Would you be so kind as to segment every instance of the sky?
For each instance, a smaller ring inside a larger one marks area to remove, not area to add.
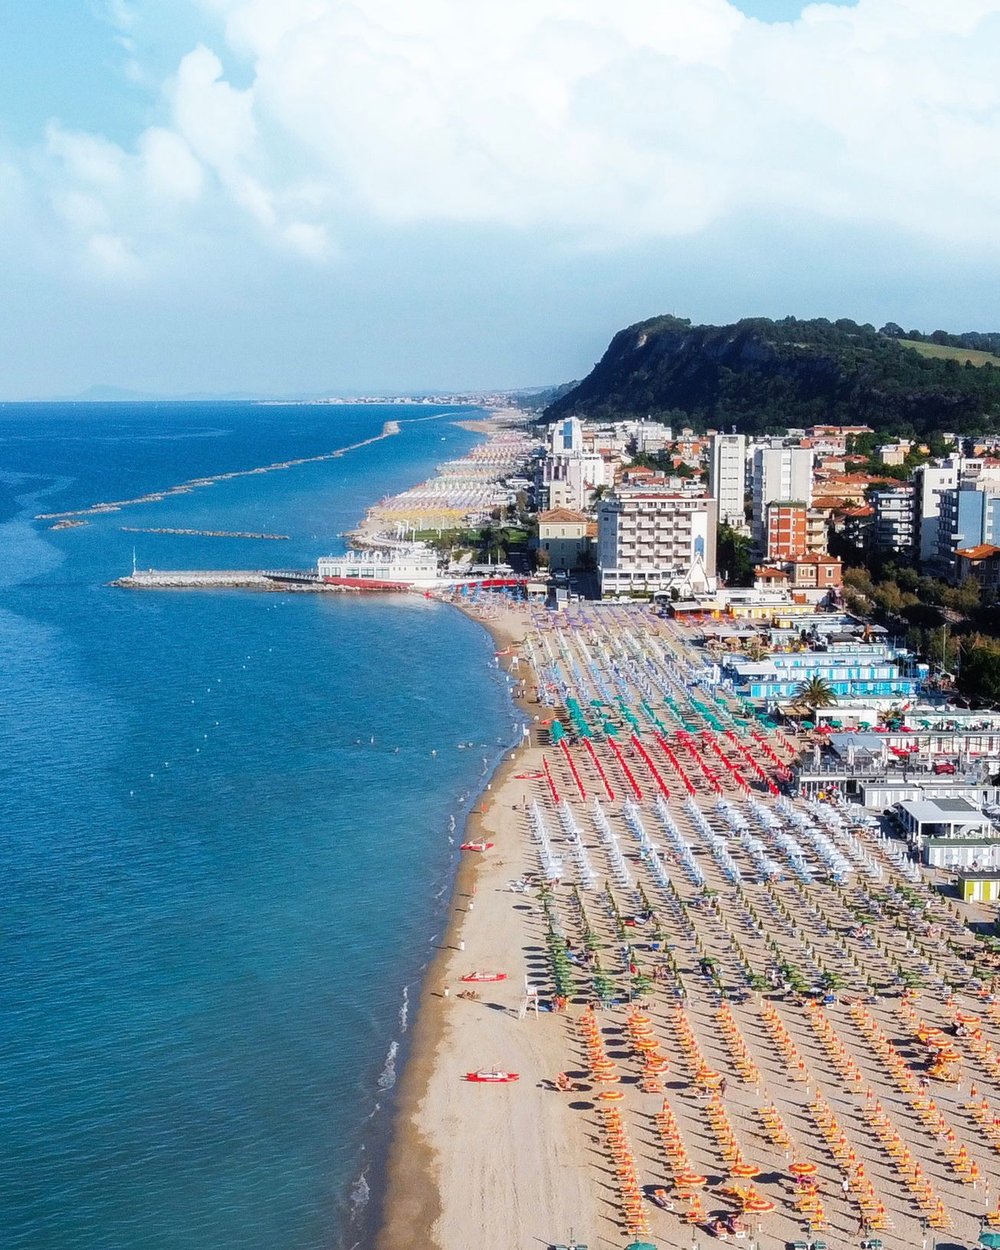
[[[720,324],[746,316],[831,316],[930,330],[1000,329],[1000,75],[1000,0],[739,0],[203,0],[0,0],[0,400],[73,395],[99,384],[164,395],[434,392],[544,385],[583,377],[619,328],[665,312]]]

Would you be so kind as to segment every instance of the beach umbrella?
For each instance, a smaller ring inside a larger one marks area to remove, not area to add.
[[[688,1188],[697,1188],[707,1184],[707,1177],[696,1173],[692,1171],[685,1171],[678,1174],[674,1177],[675,1184],[679,1187]]]
[[[730,1169],[730,1173],[734,1176],[745,1178],[754,1178],[760,1174],[760,1170],[756,1165],[748,1163],[740,1163],[733,1165]]]
[[[798,1177],[814,1175],[818,1171],[818,1167],[815,1163],[809,1162],[794,1162],[789,1165],[788,1170],[791,1175]]]
[[[761,1195],[751,1195],[744,1203],[744,1211],[755,1214],[764,1214],[772,1212],[776,1209],[776,1204],[769,1199]]]
[[[623,1100],[625,1096],[623,1092],[619,1090],[604,1090],[596,1096],[603,1101],[618,1101]]]
[[[978,1240],[978,1244],[988,1247],[996,1248],[1000,1248],[1000,1231],[983,1230],[980,1234]]]

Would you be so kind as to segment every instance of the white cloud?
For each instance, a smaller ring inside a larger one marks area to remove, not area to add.
[[[141,275],[141,266],[131,249],[127,241],[111,233],[94,233],[87,239],[86,256],[89,268],[96,278],[132,279]]]
[[[326,259],[330,253],[330,243],[326,230],[321,226],[304,222],[293,222],[284,228],[283,235],[286,242],[292,249],[309,258],[319,260]]]
[[[470,6],[466,0],[359,0],[296,0],[277,7],[266,0],[202,0],[224,23],[233,52],[253,58],[254,84],[240,99],[254,126],[242,112],[242,160],[276,196],[304,171],[328,184],[333,196],[389,221],[437,219],[559,228],[581,238],[688,234],[746,206],[779,212],[793,209],[858,220],[872,218],[917,230],[935,230],[944,211],[981,225],[995,213],[1000,175],[985,154],[1000,140],[994,67],[1000,47],[999,0],[861,0],[856,8],[813,4],[798,23],[773,26],[747,19],[723,0],[509,0],[501,6]],[[223,109],[217,125],[223,139],[231,124]],[[225,86],[215,73],[211,90]]]
[[[162,91],[163,115],[126,150],[100,137],[49,127],[45,150],[57,213],[77,231],[88,220],[141,256],[145,241],[200,211],[215,230],[225,211],[260,236],[314,261],[330,256],[343,218],[374,217],[385,223],[452,222],[555,231],[568,243],[592,246],[648,237],[683,237],[746,211],[777,217],[792,212],[929,234],[991,231],[1000,202],[1000,91],[995,70],[1000,49],[1000,0],[858,0],[856,7],[811,4],[798,22],[770,25],[746,18],[727,0],[517,0],[487,5],[451,0],[193,0],[216,33],[182,59]],[[125,0],[108,2],[141,63],[141,24]],[[239,87],[225,65],[241,63]]]
[[[154,198],[165,198],[176,201],[196,201],[201,194],[204,180],[202,167],[183,138],[173,130],[154,127],[144,132],[139,141],[138,148],[142,163],[142,175],[149,194]]]
[[[216,54],[204,46],[200,45],[181,61],[172,93],[173,120],[177,129],[197,155],[207,164],[224,173],[230,173],[253,149],[257,133],[253,113],[253,95],[251,91],[238,91],[225,81],[221,62]]]
[[[126,155],[122,148],[101,136],[65,129],[53,121],[46,130],[46,153],[57,163],[63,166],[68,176],[73,180],[91,187],[112,190],[120,185],[126,161]]]

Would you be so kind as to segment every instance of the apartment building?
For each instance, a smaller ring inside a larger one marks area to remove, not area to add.
[[[690,593],[713,588],[716,562],[717,505],[715,498],[649,490],[623,490],[602,500],[598,507],[598,561],[601,577],[602,594],[644,594],[677,589]]]
[[[742,531],[746,530],[745,501],[747,466],[747,444],[745,435],[716,433],[711,440],[708,481],[709,494],[718,501],[718,520]]]
[[[762,552],[766,550],[767,524],[767,505],[776,502],[801,501],[806,509],[810,506],[812,495],[812,479],[813,451],[807,448],[773,445],[756,447],[753,454],[752,485],[753,510],[752,535],[755,547]]]
[[[766,534],[764,546],[764,554],[768,560],[780,562],[805,553],[807,549],[807,520],[808,508],[804,501],[773,501],[766,506]]]
[[[956,554],[959,549],[970,549],[985,545],[1000,546],[1000,485],[993,484],[989,487],[959,487],[942,492],[940,499],[938,562],[942,569],[951,580],[958,582],[958,564]]]
[[[871,536],[872,544],[877,550],[886,552],[910,553],[914,550],[917,534],[915,507],[915,491],[913,486],[907,484],[889,488],[877,488],[870,493],[870,501],[874,514]]]

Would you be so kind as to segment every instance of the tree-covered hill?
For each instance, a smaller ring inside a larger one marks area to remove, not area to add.
[[[888,325],[883,331],[848,320],[746,319],[729,326],[693,326],[690,321],[665,315],[619,331],[591,373],[546,409],[547,419],[572,413],[601,419],[644,417],[756,433],[821,423],[868,424],[880,432],[927,435],[944,430],[967,434],[988,433],[1000,424],[1000,370],[987,363],[978,367],[923,354],[899,341],[899,327]],[[999,335],[960,336],[992,347]]]

